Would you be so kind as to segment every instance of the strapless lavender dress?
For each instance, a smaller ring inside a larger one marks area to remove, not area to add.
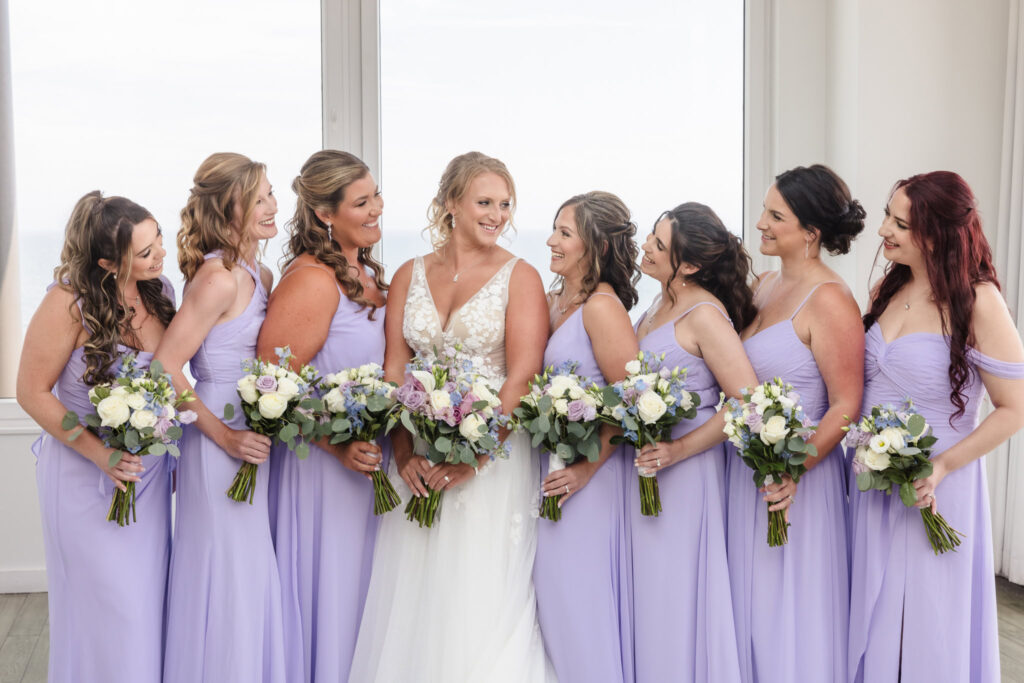
[[[626,510],[632,544],[635,665],[636,681],[740,681],[740,675],[726,553],[725,520],[725,449],[721,444],[661,470],[657,475],[663,511],[656,517],[646,517],[640,514],[640,496],[635,467],[627,478]],[[640,341],[640,350],[665,355],[664,367],[687,367],[687,389],[700,395],[701,402],[694,419],[681,421],[671,432],[674,440],[699,427],[715,415],[720,389],[704,361],[680,347],[675,336],[675,323],[700,305],[715,305],[705,302],[690,308],[677,318],[651,331]]]
[[[115,485],[94,463],[46,433],[32,446],[37,458],[36,472],[46,558],[50,641],[48,679],[51,683],[85,681],[159,682],[161,678],[165,614],[165,601],[171,534],[171,456],[142,455],[143,474],[136,486],[136,521],[124,528],[105,520]],[[96,410],[87,397],[90,386],[81,381],[87,367],[82,346],[74,350],[52,391],[67,409],[77,412],[81,420]],[[138,366],[147,367],[153,354],[137,351]],[[174,290],[164,277],[164,292],[173,302]],[[119,346],[122,357],[133,350]]]
[[[277,446],[273,455],[280,468],[280,487],[277,494],[276,551],[284,598],[287,623],[301,623],[301,630],[286,632],[285,641],[289,655],[304,663],[304,681],[347,681],[369,582],[378,519],[373,513],[373,484],[366,478],[343,466],[333,455],[313,445],[307,458],[301,461],[284,446]],[[326,342],[310,363],[324,375],[369,363],[383,364],[385,308],[377,308],[371,321],[367,316],[369,309],[362,309],[340,291],[340,302],[331,322]],[[390,514],[402,514],[400,509]]]
[[[632,462],[626,463],[624,448],[617,448],[597,471],[583,490],[573,495],[563,507],[561,521],[539,520],[537,548],[533,573],[538,606],[538,617],[547,653],[561,683],[620,683],[633,681],[628,540],[624,514],[623,488],[626,474],[633,475]],[[576,372],[604,387],[605,382],[583,323],[583,307],[579,307],[552,335],[545,350],[544,364],[556,366],[570,359],[579,363]],[[542,482],[548,471],[548,455],[540,456]]]
[[[164,672],[166,683],[278,683],[301,680],[300,661],[287,661],[284,646],[284,625],[280,581],[271,539],[268,512],[268,469],[266,462],[258,468],[253,505],[232,500],[225,494],[242,462],[223,451],[193,424],[184,431],[178,475],[175,530],[168,594],[168,627]],[[190,362],[197,395],[216,416],[221,414],[226,403],[235,405],[234,417],[226,422],[231,428],[242,429],[245,425],[236,388],[243,360],[254,357],[258,332],[265,315],[267,295],[257,271],[246,264],[238,264],[252,275],[256,287],[248,306],[239,316],[214,326]]]
[[[928,542],[919,510],[905,507],[897,494],[889,496],[877,491],[859,492],[852,474],[850,484],[852,526],[851,553],[852,566],[849,647],[849,681],[895,682],[901,669],[903,681],[969,681],[983,683],[1000,681],[1000,667],[990,512],[983,457],[946,476],[936,491],[939,511],[952,526],[966,535],[957,550],[936,556]],[[935,456],[966,437],[977,426],[983,391],[978,369],[1000,378],[1024,379],[1024,363],[1000,362],[971,349],[968,355],[974,371],[964,391],[968,403],[965,413],[949,422],[955,408],[950,400],[948,339],[940,334],[910,333],[887,344],[877,323],[867,333],[863,412],[885,402],[897,405],[910,396],[938,439],[932,450]]]
[[[767,546],[767,506],[752,480],[753,471],[744,464],[730,444],[728,451],[728,556],[742,680],[751,682],[840,681],[846,677],[849,585],[845,460],[839,445],[800,479],[795,505],[790,508],[789,542],[780,548]],[[777,376],[793,385],[808,418],[816,424],[828,409],[828,393],[811,350],[800,341],[791,322],[813,293],[813,289],[789,318],[764,329],[743,343],[759,381],[763,382]]]

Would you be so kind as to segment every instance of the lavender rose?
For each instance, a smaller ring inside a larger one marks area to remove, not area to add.
[[[266,394],[276,391],[278,383],[276,377],[269,375],[262,375],[256,379],[255,386],[261,393]]]

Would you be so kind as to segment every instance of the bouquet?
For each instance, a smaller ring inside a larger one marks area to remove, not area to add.
[[[805,463],[806,459],[817,455],[816,448],[807,442],[814,429],[805,416],[799,402],[799,396],[789,384],[777,377],[758,386],[751,391],[744,388],[741,400],[733,398],[725,402],[726,420],[724,431],[731,443],[737,447],[738,454],[749,467],[754,470],[753,481],[758,488],[773,483],[787,473],[796,483],[806,470]],[[788,543],[788,524],[784,510],[768,512],[768,546],[777,547]]]
[[[312,392],[319,380],[318,373],[312,366],[304,365],[295,373],[288,366],[293,357],[288,346],[275,349],[280,364],[267,363],[257,358],[243,361],[242,369],[245,374],[237,381],[237,389],[247,427],[256,433],[271,437],[292,449],[301,460],[309,453],[308,441],[315,437],[318,425],[314,411],[317,404]],[[226,493],[232,500],[253,502],[257,465],[244,461]],[[224,420],[231,420],[234,415],[234,405],[228,402],[224,409]]]
[[[383,371],[379,364],[369,363],[356,368],[344,370],[325,376],[321,387],[326,390],[322,397],[323,409],[326,418],[321,424],[321,436],[329,437],[331,445],[352,440],[374,442],[385,431],[388,419],[398,405],[394,398],[395,384],[383,381]],[[374,490],[374,513],[379,515],[394,509],[401,501],[386,472],[379,468],[371,474]]]
[[[639,453],[643,446],[668,440],[673,427],[684,419],[693,419],[700,402],[699,395],[685,390],[686,369],[677,367],[671,370],[662,366],[664,354],[653,354],[641,351],[636,358],[625,365],[627,377],[621,381],[602,389],[603,406],[599,416],[603,421],[622,428],[624,435],[612,437],[612,443],[631,443]],[[662,509],[656,474],[648,471],[638,471],[642,516],[657,516]]]
[[[478,455],[507,455],[507,447],[499,442],[498,429],[509,421],[499,413],[500,401],[483,376],[474,371],[472,361],[459,354],[459,347],[449,347],[429,358],[417,354],[407,366],[405,381],[393,394],[400,406],[390,418],[391,426],[399,421],[417,442],[418,449],[432,465],[443,462],[468,464],[476,467]],[[418,522],[420,526],[432,527],[443,493],[432,489],[426,498],[414,496],[404,509],[408,520]]]
[[[580,457],[585,457],[592,462],[596,462],[600,454],[600,441],[598,411],[602,406],[601,396],[595,385],[588,389],[589,380],[576,374],[577,362],[567,361],[556,368],[548,366],[541,375],[536,375],[529,385],[529,393],[521,398],[520,405],[512,411],[518,425],[532,435],[532,445],[549,454],[549,473],[560,470]],[[561,518],[560,502],[562,495],[544,497],[539,515],[554,522]]]
[[[84,417],[84,424],[101,439],[106,446],[114,449],[109,458],[109,467],[115,467],[125,453],[181,456],[176,442],[182,437],[182,424],[188,424],[196,420],[196,413],[188,410],[178,412],[179,406],[194,399],[189,391],[178,399],[169,376],[158,361],[153,361],[148,369],[139,368],[135,354],[128,354],[124,358],[114,380],[109,383],[98,384],[89,390],[89,399],[97,411]],[[122,527],[137,521],[135,506],[135,481],[128,481],[124,491],[115,487],[107,517],[107,521],[115,521]],[[72,430],[79,422],[79,416],[73,411],[67,411],[61,425],[64,430]],[[81,433],[81,428],[69,437],[69,441],[76,439]]]
[[[930,476],[934,468],[929,458],[932,446],[937,442],[923,416],[916,412],[909,398],[899,411],[890,405],[872,407],[870,414],[862,417],[859,423],[842,428],[848,432],[843,444],[855,450],[852,465],[859,491],[876,489],[891,495],[893,485],[898,486],[901,500],[909,508],[917,503],[917,494],[912,482]],[[929,541],[936,555],[955,549],[960,543],[962,534],[949,525],[941,514],[934,514],[928,506],[919,509]]]

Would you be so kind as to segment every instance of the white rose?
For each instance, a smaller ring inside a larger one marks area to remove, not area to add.
[[[889,447],[892,451],[897,452],[905,446],[904,436],[902,430],[894,427],[889,427],[881,430],[880,435],[884,437],[889,443]]]
[[[553,404],[555,410],[557,414],[562,415],[567,415],[568,411],[568,401],[565,399],[556,399]]]
[[[547,391],[548,394],[554,398],[560,398],[570,391],[573,385],[573,381],[570,377],[563,375],[557,375],[551,379],[551,383]]]
[[[766,397],[762,385],[757,388],[750,396],[750,402],[757,404],[765,403]]]
[[[129,407],[134,410],[139,410],[145,407],[146,403],[145,399],[141,393],[131,393],[124,397]]]
[[[654,424],[667,411],[667,405],[663,399],[655,392],[651,390],[646,390],[640,397],[637,403],[637,407],[638,415],[642,421],[648,424]]]
[[[615,420],[619,421],[623,420],[626,415],[626,411],[624,407],[620,404],[611,409],[611,415]]]
[[[343,393],[336,387],[330,390],[324,397],[324,400],[329,410],[333,413],[346,413],[345,408]]]
[[[97,406],[97,413],[101,420],[101,426],[116,428],[122,425],[129,419],[130,413],[129,407],[124,397],[120,395],[111,394],[99,402]]]
[[[583,397],[585,392],[578,384],[573,384],[569,389],[569,398],[573,400],[577,400]]]
[[[370,377],[374,375],[377,367],[376,364],[370,363],[362,365],[358,368],[358,375],[361,377]]]
[[[485,382],[481,380],[478,380],[473,383],[471,391],[478,399],[486,401],[492,406],[496,405],[500,402],[496,396]]]
[[[126,386],[118,384],[111,388],[110,395],[113,395],[121,397],[126,397],[129,392]]]
[[[351,381],[351,376],[350,371],[346,369],[336,373],[335,378],[336,378],[335,383],[340,385],[341,384]]]
[[[277,376],[277,371],[279,370],[279,366],[272,363],[270,363],[265,366],[262,374],[272,376]]]
[[[291,399],[299,394],[299,388],[296,382],[292,379],[286,376],[279,379],[278,383],[277,392],[286,399]]]
[[[411,372],[412,376],[420,382],[428,394],[434,391],[436,384],[433,375],[429,372],[416,370]]]
[[[877,435],[872,436],[869,443],[870,449],[879,454],[886,453],[888,452],[890,445],[889,441],[884,432]]]
[[[283,367],[279,367],[274,374],[278,378],[283,378],[287,377],[290,373],[287,369]]]
[[[689,409],[693,407],[693,395],[689,392],[683,392],[681,398],[680,405],[684,411]]]
[[[258,399],[259,395],[255,385],[256,376],[252,374],[248,374],[239,379],[236,386],[239,394],[244,402],[250,404],[255,403]]]
[[[451,402],[450,395],[445,390],[434,390],[430,392],[430,403],[435,413],[437,413],[451,406]]]
[[[634,359],[626,363],[625,368],[626,372],[631,375],[638,374],[641,370],[641,364],[639,360]]]
[[[260,396],[258,400],[258,408],[259,412],[264,418],[271,419],[279,418],[284,412],[287,407],[288,402],[286,398],[275,392],[271,392]]]
[[[770,445],[773,445],[788,435],[789,430],[786,424],[786,418],[780,415],[776,415],[767,420],[760,431],[760,436],[763,442]]]
[[[886,452],[876,452],[873,448],[862,446],[857,449],[855,457],[866,466],[872,470],[876,471],[880,471],[889,467],[890,463],[890,455]]]
[[[725,427],[724,425],[723,431],[727,437],[733,437],[736,433],[736,428],[734,422],[726,422]]]
[[[659,379],[656,386],[659,392],[663,394],[667,394],[669,390],[669,382],[665,379]]]
[[[778,397],[779,402],[785,410],[792,410],[795,406],[795,402],[787,396],[783,395]]]
[[[482,435],[479,428],[484,425],[483,419],[473,412],[471,414],[464,416],[459,426],[460,434],[466,439],[471,442],[477,441]]]
[[[585,393],[582,399],[588,407],[597,408],[597,401],[593,395],[589,393]]]
[[[769,393],[771,397],[777,398],[781,396],[781,389],[777,384],[773,384],[769,386]]]
[[[660,377],[657,373],[649,373],[639,377],[647,386],[652,387],[659,381]]]
[[[137,410],[130,416],[130,424],[137,429],[141,429],[154,426],[158,420],[156,416],[151,410]]]

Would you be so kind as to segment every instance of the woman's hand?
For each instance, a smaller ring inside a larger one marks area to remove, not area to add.
[[[937,511],[937,501],[935,492],[941,482],[949,472],[941,458],[932,459],[933,469],[932,474],[925,478],[916,480],[912,483],[915,489],[917,496],[917,501],[914,505],[918,508],[928,507],[934,515]]]
[[[772,512],[780,510],[785,510],[785,518],[788,523],[788,509],[795,501],[795,497],[798,486],[787,473],[780,476],[780,480],[761,487],[760,491],[765,493],[763,500],[769,504],[769,511]]]
[[[682,438],[676,440],[645,445],[641,450],[634,463],[642,474],[654,473],[684,459],[685,454],[682,445]]]
[[[123,452],[120,460],[114,467],[102,466],[101,468],[106,475],[111,479],[115,486],[123,492],[128,491],[125,482],[136,482],[140,481],[140,474],[146,470],[141,464],[141,456],[121,451]]]
[[[373,443],[362,441],[352,441],[340,444],[327,445],[327,449],[347,468],[372,480],[371,473],[380,469],[382,459],[380,447]]]
[[[269,456],[272,442],[270,437],[264,436],[249,430],[237,430],[226,426],[216,444],[230,456],[243,461],[257,465],[261,464],[266,461]]]
[[[572,496],[585,487],[601,464],[583,460],[569,465],[563,469],[550,473],[545,479],[542,485],[542,492],[545,497],[561,495],[558,504],[561,508]]]
[[[472,466],[460,463],[456,464],[443,463],[432,467],[426,477],[426,484],[431,490],[440,491],[445,491],[473,478],[477,472]]]
[[[425,497],[429,494],[423,481],[431,469],[429,461],[425,457],[413,454],[402,455],[396,448],[394,455],[399,474],[414,496]]]

